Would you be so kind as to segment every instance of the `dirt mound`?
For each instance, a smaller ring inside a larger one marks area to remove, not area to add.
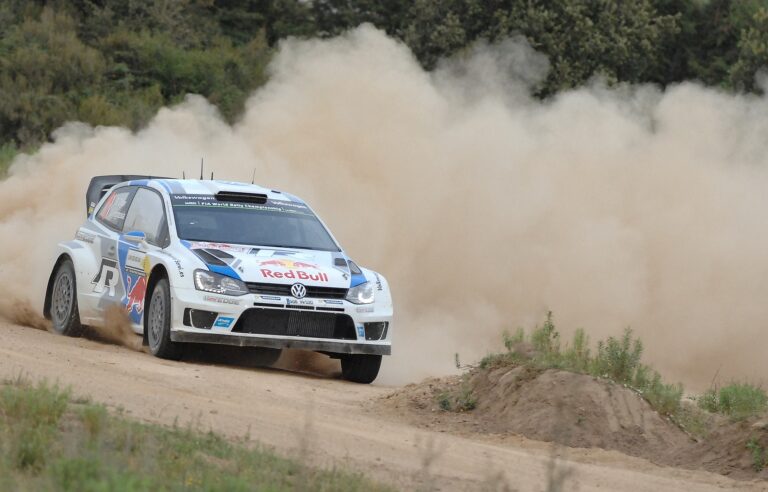
[[[714,427],[706,438],[699,444],[678,454],[675,465],[691,468],[700,468],[741,479],[746,478],[768,480],[768,420],[754,418],[739,422],[730,422],[726,420]]]
[[[617,450],[628,454],[651,458],[689,444],[691,439],[673,423],[659,415],[649,404],[634,391],[615,384],[586,375],[550,369],[537,374],[524,366],[476,372],[468,383],[477,399],[476,417],[481,420],[485,429],[497,433],[511,432],[542,441],[555,442],[571,447],[594,447]]]
[[[637,392],[607,380],[560,370],[540,370],[526,366],[507,366],[488,370],[476,369],[462,376],[427,380],[419,384],[412,384],[379,400],[378,404],[384,414],[393,413],[399,418],[430,429],[460,434],[484,435],[491,439],[512,439],[516,436],[578,448],[601,448],[643,458],[660,465],[706,470],[744,480],[768,479],[768,420],[753,419],[734,423],[721,416],[709,415],[707,436],[698,442],[669,419],[660,415]]]

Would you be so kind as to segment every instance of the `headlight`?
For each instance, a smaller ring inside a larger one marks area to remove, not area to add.
[[[237,296],[247,294],[249,291],[247,287],[242,281],[223,275],[204,270],[199,269],[194,271],[194,282],[197,290],[218,294]]]
[[[375,295],[374,294],[374,285],[370,282],[366,282],[350,289],[349,290],[346,299],[355,304],[370,304],[374,302]]]

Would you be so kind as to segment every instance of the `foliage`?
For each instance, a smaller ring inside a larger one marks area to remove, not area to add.
[[[753,437],[748,441],[746,446],[751,454],[753,465],[753,469],[757,472],[761,472],[768,464],[768,450],[763,446],[762,446],[757,438]]]
[[[462,55],[473,44],[479,41],[497,42],[517,34],[523,34],[533,47],[548,56],[552,68],[540,89],[540,95],[551,95],[560,90],[579,86],[598,74],[607,82],[656,83],[663,85],[696,78],[707,84],[740,90],[759,91],[754,76],[768,64],[766,8],[764,0],[644,0],[633,2],[610,0],[570,0],[559,2],[532,2],[524,0],[426,0],[385,2],[338,0],[315,0],[306,16],[316,23],[316,34],[331,36],[364,22],[369,22],[404,41],[413,51],[424,66],[431,69],[443,58]]]
[[[219,107],[224,117],[232,121],[239,115],[250,92],[266,81],[266,69],[271,53],[263,32],[256,32],[248,40],[238,43],[220,33],[216,24],[205,14],[208,2],[185,0],[161,3],[139,0],[129,2],[105,1],[100,8],[93,2],[69,1],[52,2],[52,7],[12,0],[0,8],[0,20],[7,19],[0,42],[0,142],[10,142],[25,149],[46,141],[51,132],[67,120],[80,120],[95,125],[121,125],[136,129],[146,123],[161,106],[178,102],[188,93],[202,94]]]
[[[33,386],[18,381],[12,384],[0,385],[0,490],[107,490],[124,491],[147,490],[346,490],[386,490],[358,475],[335,469],[329,470],[310,469],[297,462],[279,457],[272,452],[231,442],[211,432],[204,433],[188,428],[170,428],[131,421],[111,414],[102,406],[89,403],[76,404],[71,402],[67,391],[43,383]]]
[[[277,43],[287,37],[334,36],[367,21],[408,45],[424,68],[433,69],[444,59],[465,56],[477,42],[497,43],[520,34],[550,61],[549,73],[533,90],[543,98],[583,84],[596,76],[608,83],[656,83],[662,86],[690,79],[731,90],[762,92],[768,60],[768,7],[763,0],[566,0],[559,2],[517,0],[395,0],[384,2],[368,0],[179,0],[5,0],[0,3],[0,142],[26,149],[46,141],[53,130],[66,121],[78,119],[96,125],[121,125],[138,130],[161,106],[178,102],[188,93],[200,93],[218,106],[227,121],[237,120],[248,94],[265,82],[267,64]]]
[[[444,411],[464,412],[474,410],[477,405],[477,398],[465,380],[457,391],[444,391],[438,394],[436,398],[439,408]]]
[[[18,153],[18,150],[16,146],[13,142],[10,142],[0,145],[0,178],[6,173],[8,168]]]
[[[700,407],[710,412],[724,414],[735,420],[742,420],[746,418],[762,414],[768,410],[768,394],[761,388],[748,383],[733,383],[720,388],[712,388],[699,398],[698,403]]]
[[[711,431],[715,426],[715,421],[712,414],[701,409],[694,403],[690,401],[683,401],[677,412],[672,416],[675,423],[682,429],[691,435],[701,439],[708,437]],[[692,396],[688,398],[694,399]]]
[[[480,368],[490,368],[506,365],[525,365],[539,369],[559,369],[601,377],[634,389],[646,399],[656,410],[665,415],[673,415],[678,411],[683,391],[682,385],[664,383],[659,373],[641,362],[643,347],[642,342],[634,337],[630,329],[625,330],[621,338],[610,337],[604,341],[597,341],[597,354],[591,355],[589,338],[582,329],[576,330],[570,343],[561,348],[561,337],[554,324],[551,311],[542,325],[536,327],[527,335],[521,328],[512,336],[504,334],[504,343],[508,352],[486,356],[479,364]]]

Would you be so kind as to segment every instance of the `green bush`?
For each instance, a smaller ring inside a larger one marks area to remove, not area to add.
[[[721,388],[708,390],[698,401],[700,407],[710,412],[724,414],[735,420],[742,420],[749,417],[763,414],[768,408],[768,394],[761,388],[748,383],[733,383]]]
[[[645,369],[640,369],[640,362],[643,350],[642,342],[638,339],[633,339],[631,329],[626,329],[621,339],[610,337],[605,341],[598,341],[598,353],[594,363],[593,372],[599,375],[623,384],[631,384],[635,381],[639,368],[642,373],[640,380],[645,382]]]
[[[477,405],[477,399],[469,386],[465,382],[458,391],[445,391],[438,394],[436,398],[439,408],[444,411],[464,412],[474,410]]]
[[[13,142],[7,142],[7,143],[0,145],[0,178],[6,174],[11,163],[18,154],[18,150],[16,146]]]
[[[601,377],[632,388],[644,397],[656,410],[665,415],[672,415],[679,410],[683,390],[682,384],[665,384],[658,373],[650,367],[641,363],[643,348],[642,342],[633,336],[631,329],[626,329],[621,338],[609,337],[606,341],[597,341],[597,353],[593,356],[590,347],[590,340],[582,328],[576,330],[570,343],[561,344],[561,337],[555,326],[552,313],[549,312],[544,323],[536,327],[527,335],[524,330],[518,329],[513,336],[506,332],[503,336],[506,352],[498,354],[489,354],[480,361],[479,368],[486,369],[507,365],[525,365],[539,369],[559,369]]]
[[[768,450],[760,444],[759,440],[753,437],[748,441],[746,446],[751,454],[753,465],[753,469],[757,472],[761,472],[768,464]]]

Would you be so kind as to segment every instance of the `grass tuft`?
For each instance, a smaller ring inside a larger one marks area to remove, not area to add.
[[[761,388],[748,383],[732,383],[723,387],[710,389],[697,400],[700,407],[710,412],[723,414],[736,421],[763,414],[768,410],[768,394]]]
[[[768,450],[760,444],[757,438],[753,437],[747,442],[746,448],[750,451],[753,464],[753,468],[756,472],[760,472],[768,466]]]
[[[436,398],[439,408],[444,411],[464,412],[474,410],[477,405],[477,399],[469,386],[465,382],[460,389],[454,392],[448,391],[444,391],[438,394]]]
[[[44,468],[48,455],[50,446],[55,436],[56,428],[67,407],[69,392],[60,390],[57,386],[51,386],[44,382],[39,383],[35,386],[27,386],[20,378],[13,384],[4,386],[0,392],[0,415],[4,418],[0,422],[1,440],[8,443],[3,450],[6,454],[5,459],[21,470],[38,470]]]
[[[120,415],[110,414],[104,406],[88,403],[71,403],[68,391],[43,383],[34,386],[21,382],[0,384],[0,490],[54,490],[71,491],[200,490],[267,490],[272,491],[313,490],[330,491],[387,490],[383,486],[370,481],[359,474],[337,469],[323,470],[312,468],[299,461],[283,458],[270,451],[230,441],[212,432],[200,432],[190,426],[171,428],[132,421]]]

